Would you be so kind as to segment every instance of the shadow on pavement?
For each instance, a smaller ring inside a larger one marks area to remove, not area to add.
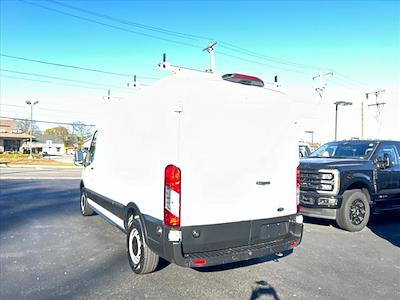
[[[370,230],[378,236],[386,240],[396,246],[400,248],[400,213],[385,213],[387,214],[372,215],[369,222],[367,226]],[[304,217],[304,222],[307,223],[324,226],[331,226],[341,230],[338,226],[334,220],[329,220],[313,218]]]
[[[306,223],[307,223],[324,226],[332,226],[338,228],[338,227],[335,221],[333,220],[322,219],[306,217],[307,216],[303,216],[305,224]]]
[[[283,256],[279,256],[275,255],[275,254],[259,258],[252,259],[248,260],[225,264],[221,265],[206,267],[196,268],[192,268],[195,270],[201,272],[218,272],[225,271],[238,268],[249,266],[262,263],[271,261],[278,262],[280,258],[283,258],[293,253],[293,249],[291,249],[284,252],[282,252]]]
[[[378,236],[386,240],[395,246],[400,247],[400,213],[390,213],[386,214],[378,215],[373,215],[368,224],[368,228]]]
[[[267,296],[269,300],[271,297],[275,300],[279,300],[280,299],[277,293],[273,287],[267,282],[263,280],[259,281],[256,281],[257,287],[252,290],[252,293],[250,297],[250,300],[254,300],[262,298],[266,298],[263,296]]]
[[[55,180],[42,181],[36,180],[2,180],[0,187],[0,232],[4,232],[17,226],[25,224],[27,220],[38,219],[48,216],[54,216],[60,214],[79,214],[79,180],[69,180],[70,184],[66,185],[62,184],[54,185]]]
[[[159,260],[159,262],[154,272],[157,272],[169,266],[170,264],[171,263],[166,260],[160,257]]]

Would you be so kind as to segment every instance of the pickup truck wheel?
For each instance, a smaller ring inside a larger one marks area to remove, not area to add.
[[[144,274],[153,272],[156,268],[159,260],[159,256],[152,251],[147,245],[144,240],[144,236],[141,224],[139,220],[136,219],[132,221],[128,230],[127,239],[127,248],[129,263],[133,271],[137,274]]]
[[[370,207],[367,196],[365,193],[360,190],[351,190],[345,192],[343,196],[343,202],[341,207],[338,212],[336,220],[337,224],[343,229],[353,232],[362,230],[367,224],[369,220],[370,214]]]
[[[87,195],[83,188],[82,190],[81,188],[80,203],[80,208],[82,215],[86,216],[90,216],[94,214],[94,212],[90,206],[89,205],[87,201]]]

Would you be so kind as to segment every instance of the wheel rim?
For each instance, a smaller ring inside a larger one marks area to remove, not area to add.
[[[133,228],[130,234],[129,241],[129,253],[132,260],[134,264],[138,264],[140,262],[141,256],[141,242],[140,235],[137,229],[135,228]]]
[[[360,225],[363,221],[365,217],[366,211],[366,209],[363,201],[359,199],[357,199],[353,201],[350,207],[350,219],[353,225]]]
[[[85,210],[86,204],[86,198],[84,193],[81,194],[81,199],[80,203],[82,214]]]

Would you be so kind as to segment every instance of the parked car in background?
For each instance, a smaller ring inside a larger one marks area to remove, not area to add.
[[[355,141],[341,141],[328,143],[320,147],[307,158],[300,161],[300,199],[301,211],[304,216],[335,220],[340,227],[349,231],[359,231],[365,227],[372,213],[382,213],[390,211],[400,211],[400,141],[359,140]]]
[[[312,153],[311,149],[309,145],[305,143],[299,143],[299,157],[302,158],[307,157]]]

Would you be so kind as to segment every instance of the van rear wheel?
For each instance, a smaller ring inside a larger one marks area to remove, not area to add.
[[[370,207],[367,196],[364,192],[358,189],[350,190],[345,192],[343,196],[343,202],[341,208],[339,209],[336,221],[340,228],[353,232],[360,231],[366,226],[369,220],[370,214]]]
[[[82,215],[86,216],[90,216],[94,214],[94,212],[90,206],[89,205],[87,199],[87,195],[84,189],[81,189],[80,202],[80,208]]]
[[[128,230],[127,239],[127,248],[129,263],[133,271],[137,274],[145,274],[153,272],[156,268],[158,264],[159,260],[159,256],[152,251],[147,245],[144,238],[144,232],[141,225],[140,220],[134,219],[131,223]]]

